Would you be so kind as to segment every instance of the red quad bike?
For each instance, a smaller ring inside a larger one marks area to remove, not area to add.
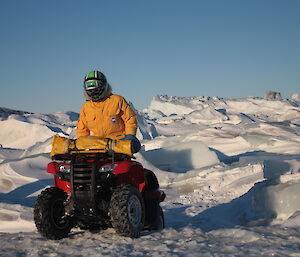
[[[34,212],[34,220],[38,231],[44,236],[49,239],[61,239],[67,236],[73,227],[95,231],[112,227],[121,235],[131,237],[139,237],[140,233],[143,229],[156,230],[164,228],[164,215],[159,203],[165,200],[165,193],[159,189],[159,184],[155,174],[151,171],[143,168],[141,164],[132,160],[129,156],[108,151],[104,153],[71,153],[60,155],[56,155],[52,157],[53,161],[48,164],[47,172],[54,175],[55,186],[47,188],[41,192],[36,201]]]

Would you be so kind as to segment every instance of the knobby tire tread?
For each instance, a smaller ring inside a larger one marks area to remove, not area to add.
[[[110,206],[111,223],[116,232],[124,236],[135,237],[133,238],[139,237],[140,233],[144,226],[145,214],[145,209],[143,199],[138,189],[133,186],[129,185],[121,185],[116,188],[112,195]],[[132,193],[133,194],[137,195],[141,203],[142,207],[142,220],[141,225],[137,228],[135,228],[130,224],[129,217],[127,210],[127,204],[129,197]]]
[[[67,219],[67,225],[62,229],[56,227],[52,220],[51,213],[51,206],[54,200],[59,199],[65,201],[68,195],[62,190],[55,187],[45,188],[37,198],[34,210],[34,219],[37,229],[40,233],[42,235],[49,239],[56,240],[61,239],[67,236],[70,231],[72,227],[72,221]]]

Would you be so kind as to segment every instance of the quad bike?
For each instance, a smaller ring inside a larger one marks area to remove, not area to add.
[[[38,231],[44,236],[49,239],[61,239],[67,236],[73,227],[78,227],[82,229],[97,230],[112,227],[121,235],[131,237],[139,237],[143,229],[153,230],[165,228],[164,215],[159,203],[165,200],[165,193],[159,189],[159,184],[155,174],[151,171],[143,168],[141,164],[133,160],[131,156],[124,154],[106,150],[101,152],[89,151],[86,150],[82,152],[78,150],[52,156],[53,161],[48,164],[47,172],[54,175],[54,186],[47,188],[41,192],[36,201],[34,212],[34,220]]]

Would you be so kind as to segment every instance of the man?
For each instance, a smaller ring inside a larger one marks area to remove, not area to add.
[[[136,115],[130,106],[123,97],[112,93],[111,87],[104,74],[99,71],[91,71],[85,76],[84,83],[84,94],[86,98],[86,103],[81,107],[80,115],[77,126],[77,139],[81,136],[88,136],[90,135],[114,139],[132,140],[133,150],[134,152],[138,152],[141,147],[139,140],[136,138],[137,124]]]

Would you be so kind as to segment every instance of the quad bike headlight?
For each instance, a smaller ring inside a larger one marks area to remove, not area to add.
[[[69,173],[70,171],[70,166],[69,165],[65,165],[61,164],[60,166],[59,164],[59,171],[62,172]]]
[[[109,164],[111,165],[106,165],[99,168],[99,172],[101,173],[105,173],[112,172],[117,165],[118,164]]]

